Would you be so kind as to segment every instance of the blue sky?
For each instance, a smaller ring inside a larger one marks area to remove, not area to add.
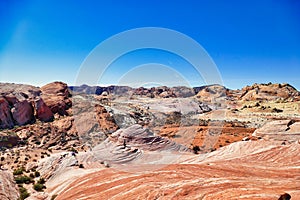
[[[63,81],[71,85],[74,84],[81,65],[90,52],[100,43],[106,39],[120,32],[139,27],[162,27],[178,31],[192,38],[202,45],[217,65],[225,85],[230,88],[238,88],[258,82],[288,82],[300,90],[300,3],[296,0],[232,1],[198,0],[168,0],[162,1],[157,0],[145,1],[131,0],[123,1],[119,0],[103,1],[59,1],[53,0],[33,1],[1,0],[0,5],[0,82],[26,83],[40,86],[55,80]],[[204,84],[200,77],[196,76],[191,66],[177,56],[166,52],[154,50],[141,50],[141,51],[129,53],[113,63],[99,84],[105,85],[118,83],[118,78],[138,65],[150,66],[146,63],[159,63],[169,66],[181,74],[194,86]],[[150,77],[139,72],[141,76]]]

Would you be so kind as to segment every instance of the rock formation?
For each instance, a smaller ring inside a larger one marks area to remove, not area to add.
[[[46,105],[51,109],[52,113],[57,113],[60,115],[68,115],[67,110],[71,107],[72,103],[70,98],[70,95],[67,84],[60,82],[53,82],[41,87],[42,94],[41,96],[43,99]]]
[[[15,121],[15,124],[20,126],[23,125],[27,124],[33,121],[34,119],[34,113],[32,105],[26,100],[22,100],[24,101],[20,101],[14,104],[12,109],[11,110],[12,115]]]
[[[267,84],[255,84],[251,86],[247,86],[242,89],[242,93],[240,97],[239,96],[240,99],[245,101],[254,100],[260,100],[273,101],[277,100],[286,101],[293,101],[294,99],[299,97],[299,93],[295,88],[288,84],[274,84],[271,83]]]
[[[8,103],[5,98],[1,97],[0,98],[0,110],[1,108],[0,117],[0,129],[8,128],[12,128],[14,125],[14,124],[12,116],[10,109],[10,107]]]
[[[44,103],[43,99],[40,98],[35,101],[36,117],[38,119],[41,121],[46,122],[52,121],[54,117],[54,116],[50,108]]]

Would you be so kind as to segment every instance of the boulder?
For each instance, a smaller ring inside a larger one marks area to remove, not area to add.
[[[16,125],[24,125],[33,121],[34,121],[34,114],[32,105],[27,101],[25,99],[24,101],[18,102],[14,104],[14,106],[11,110],[12,115],[14,120],[15,120]]]
[[[35,101],[36,117],[38,119],[41,121],[46,122],[52,121],[54,118],[54,116],[50,108],[44,103],[43,99],[39,98],[41,99],[39,99]]]
[[[67,115],[69,114],[65,111],[70,108],[72,104],[71,99],[68,98],[72,95],[70,95],[69,90],[67,84],[60,82],[53,82],[41,87],[42,94],[41,96],[47,106],[51,109],[52,113],[57,113],[60,115]]]
[[[13,120],[11,114],[9,103],[7,102],[5,98],[1,97],[0,98],[0,111],[1,109],[0,116],[0,128],[3,129],[8,128],[12,128],[14,125]]]

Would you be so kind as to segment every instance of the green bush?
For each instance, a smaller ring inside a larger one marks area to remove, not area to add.
[[[19,177],[15,177],[15,180],[17,184],[22,184],[23,183],[28,184],[33,182],[33,179],[27,176],[17,176]]]
[[[23,200],[30,196],[30,195],[27,190],[27,189],[22,186],[19,186],[19,188],[20,198],[18,199]]]
[[[34,173],[35,177],[39,177],[40,176],[40,172],[36,171],[35,170],[35,175]]]
[[[45,184],[45,182],[46,182],[44,178],[41,178],[36,182],[40,184]]]
[[[37,183],[33,185],[33,189],[39,192],[39,191],[43,191],[43,190],[45,187],[43,184]]]
[[[34,174],[32,173],[29,174],[30,178],[35,178]]]
[[[13,175],[20,175],[24,173],[22,172],[26,170],[23,168],[19,168],[13,171]]]

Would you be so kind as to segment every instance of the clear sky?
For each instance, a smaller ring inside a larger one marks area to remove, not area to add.
[[[255,83],[280,82],[288,82],[300,90],[300,0],[251,0],[239,1],[228,0],[224,1],[208,0],[153,0],[149,1],[133,0],[82,1],[52,0],[35,1],[17,0],[0,0],[0,82],[26,83],[41,86],[47,83],[58,80],[73,85],[81,65],[85,58],[99,43],[116,34],[129,29],[144,27],[163,27],[178,31],[192,38],[202,45],[217,65],[225,85],[230,88],[238,88]],[[163,65],[169,65],[184,75],[194,86],[203,84],[201,77],[193,76],[193,71],[186,63],[170,53],[150,49],[133,52],[120,58],[107,72],[101,84],[117,84],[117,74],[122,75],[136,66],[151,63],[159,63]]]

